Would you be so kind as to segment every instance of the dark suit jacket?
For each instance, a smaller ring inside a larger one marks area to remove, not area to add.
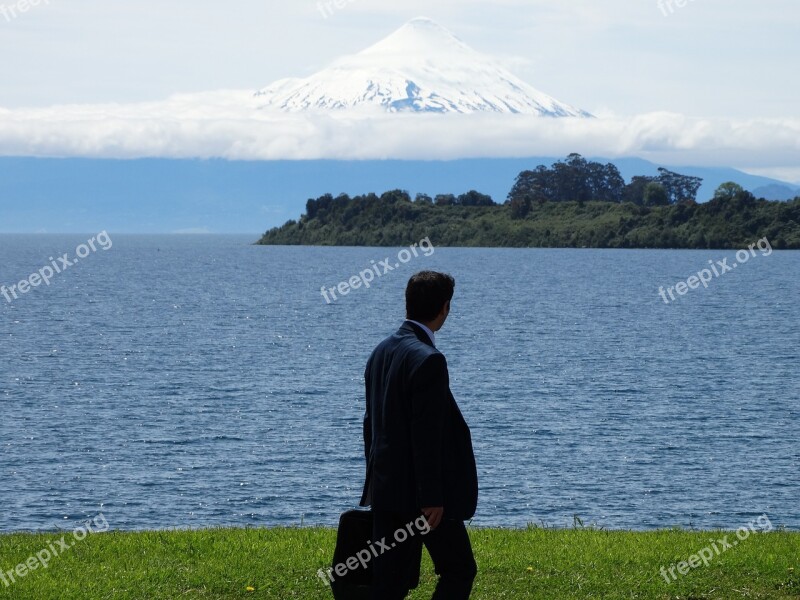
[[[432,344],[427,334],[419,326],[406,321],[397,332],[380,343],[369,358],[365,371],[366,409],[363,428],[367,473],[361,504],[381,511],[414,512],[422,508],[444,506],[444,517],[464,520],[471,519],[476,510],[478,491],[477,473],[470,431],[449,388],[449,377],[445,357]]]

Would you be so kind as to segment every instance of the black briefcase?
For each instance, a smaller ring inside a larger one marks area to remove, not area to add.
[[[368,600],[370,591],[371,573],[369,565],[363,569],[360,564],[355,570],[349,570],[342,576],[337,574],[336,569],[338,565],[345,565],[348,558],[355,557],[361,550],[368,549],[372,534],[372,525],[373,521],[371,511],[359,510],[351,510],[341,514],[339,522],[336,546],[334,552],[332,570],[330,574],[331,580],[331,589],[336,600]]]
[[[373,525],[372,512],[368,510],[350,510],[340,516],[336,545],[334,552],[332,569],[329,574],[331,589],[336,600],[368,600],[371,586],[371,576],[370,561],[366,561],[366,569],[360,562],[355,569],[347,569],[341,577],[336,571],[338,565],[341,573],[346,570],[341,565],[346,565],[347,560],[358,556],[361,551],[363,557],[369,551]],[[416,568],[412,568],[411,584],[409,588],[414,589],[419,585],[419,561],[416,561]]]

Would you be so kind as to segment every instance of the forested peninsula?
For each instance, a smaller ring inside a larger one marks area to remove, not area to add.
[[[800,249],[800,197],[788,202],[761,200],[732,181],[719,186],[710,202],[698,203],[696,197],[703,180],[659,168],[659,176],[636,176],[626,183],[614,165],[591,162],[574,153],[549,167],[543,166],[519,174],[505,201],[500,205],[490,197],[473,190],[460,195],[442,194],[432,197],[422,193],[413,198],[404,189],[356,196],[327,194],[307,202],[305,214],[265,233],[258,243],[266,245],[401,246],[428,237],[435,246],[492,247],[739,249],[766,237],[775,249]]]

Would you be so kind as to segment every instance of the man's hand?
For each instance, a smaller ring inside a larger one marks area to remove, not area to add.
[[[426,508],[422,508],[421,511],[425,517],[431,529],[436,529],[440,523],[443,517],[444,509],[443,507],[430,507]]]

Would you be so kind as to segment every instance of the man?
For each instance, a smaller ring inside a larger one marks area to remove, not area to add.
[[[470,431],[449,388],[449,377],[445,357],[435,347],[435,332],[440,330],[449,314],[455,283],[450,275],[424,270],[412,276],[406,288],[406,320],[397,332],[380,343],[370,356],[365,370],[366,410],[364,421],[364,440],[368,472],[360,505],[373,507],[373,544],[379,548],[391,547],[375,557],[372,567],[372,600],[404,599],[415,579],[419,568],[421,543],[427,548],[439,577],[433,600],[461,600],[469,597],[477,570],[464,521],[472,518],[476,510],[478,491],[477,475]],[[399,535],[400,530],[411,531],[410,525],[422,515],[427,519],[427,534]]]

